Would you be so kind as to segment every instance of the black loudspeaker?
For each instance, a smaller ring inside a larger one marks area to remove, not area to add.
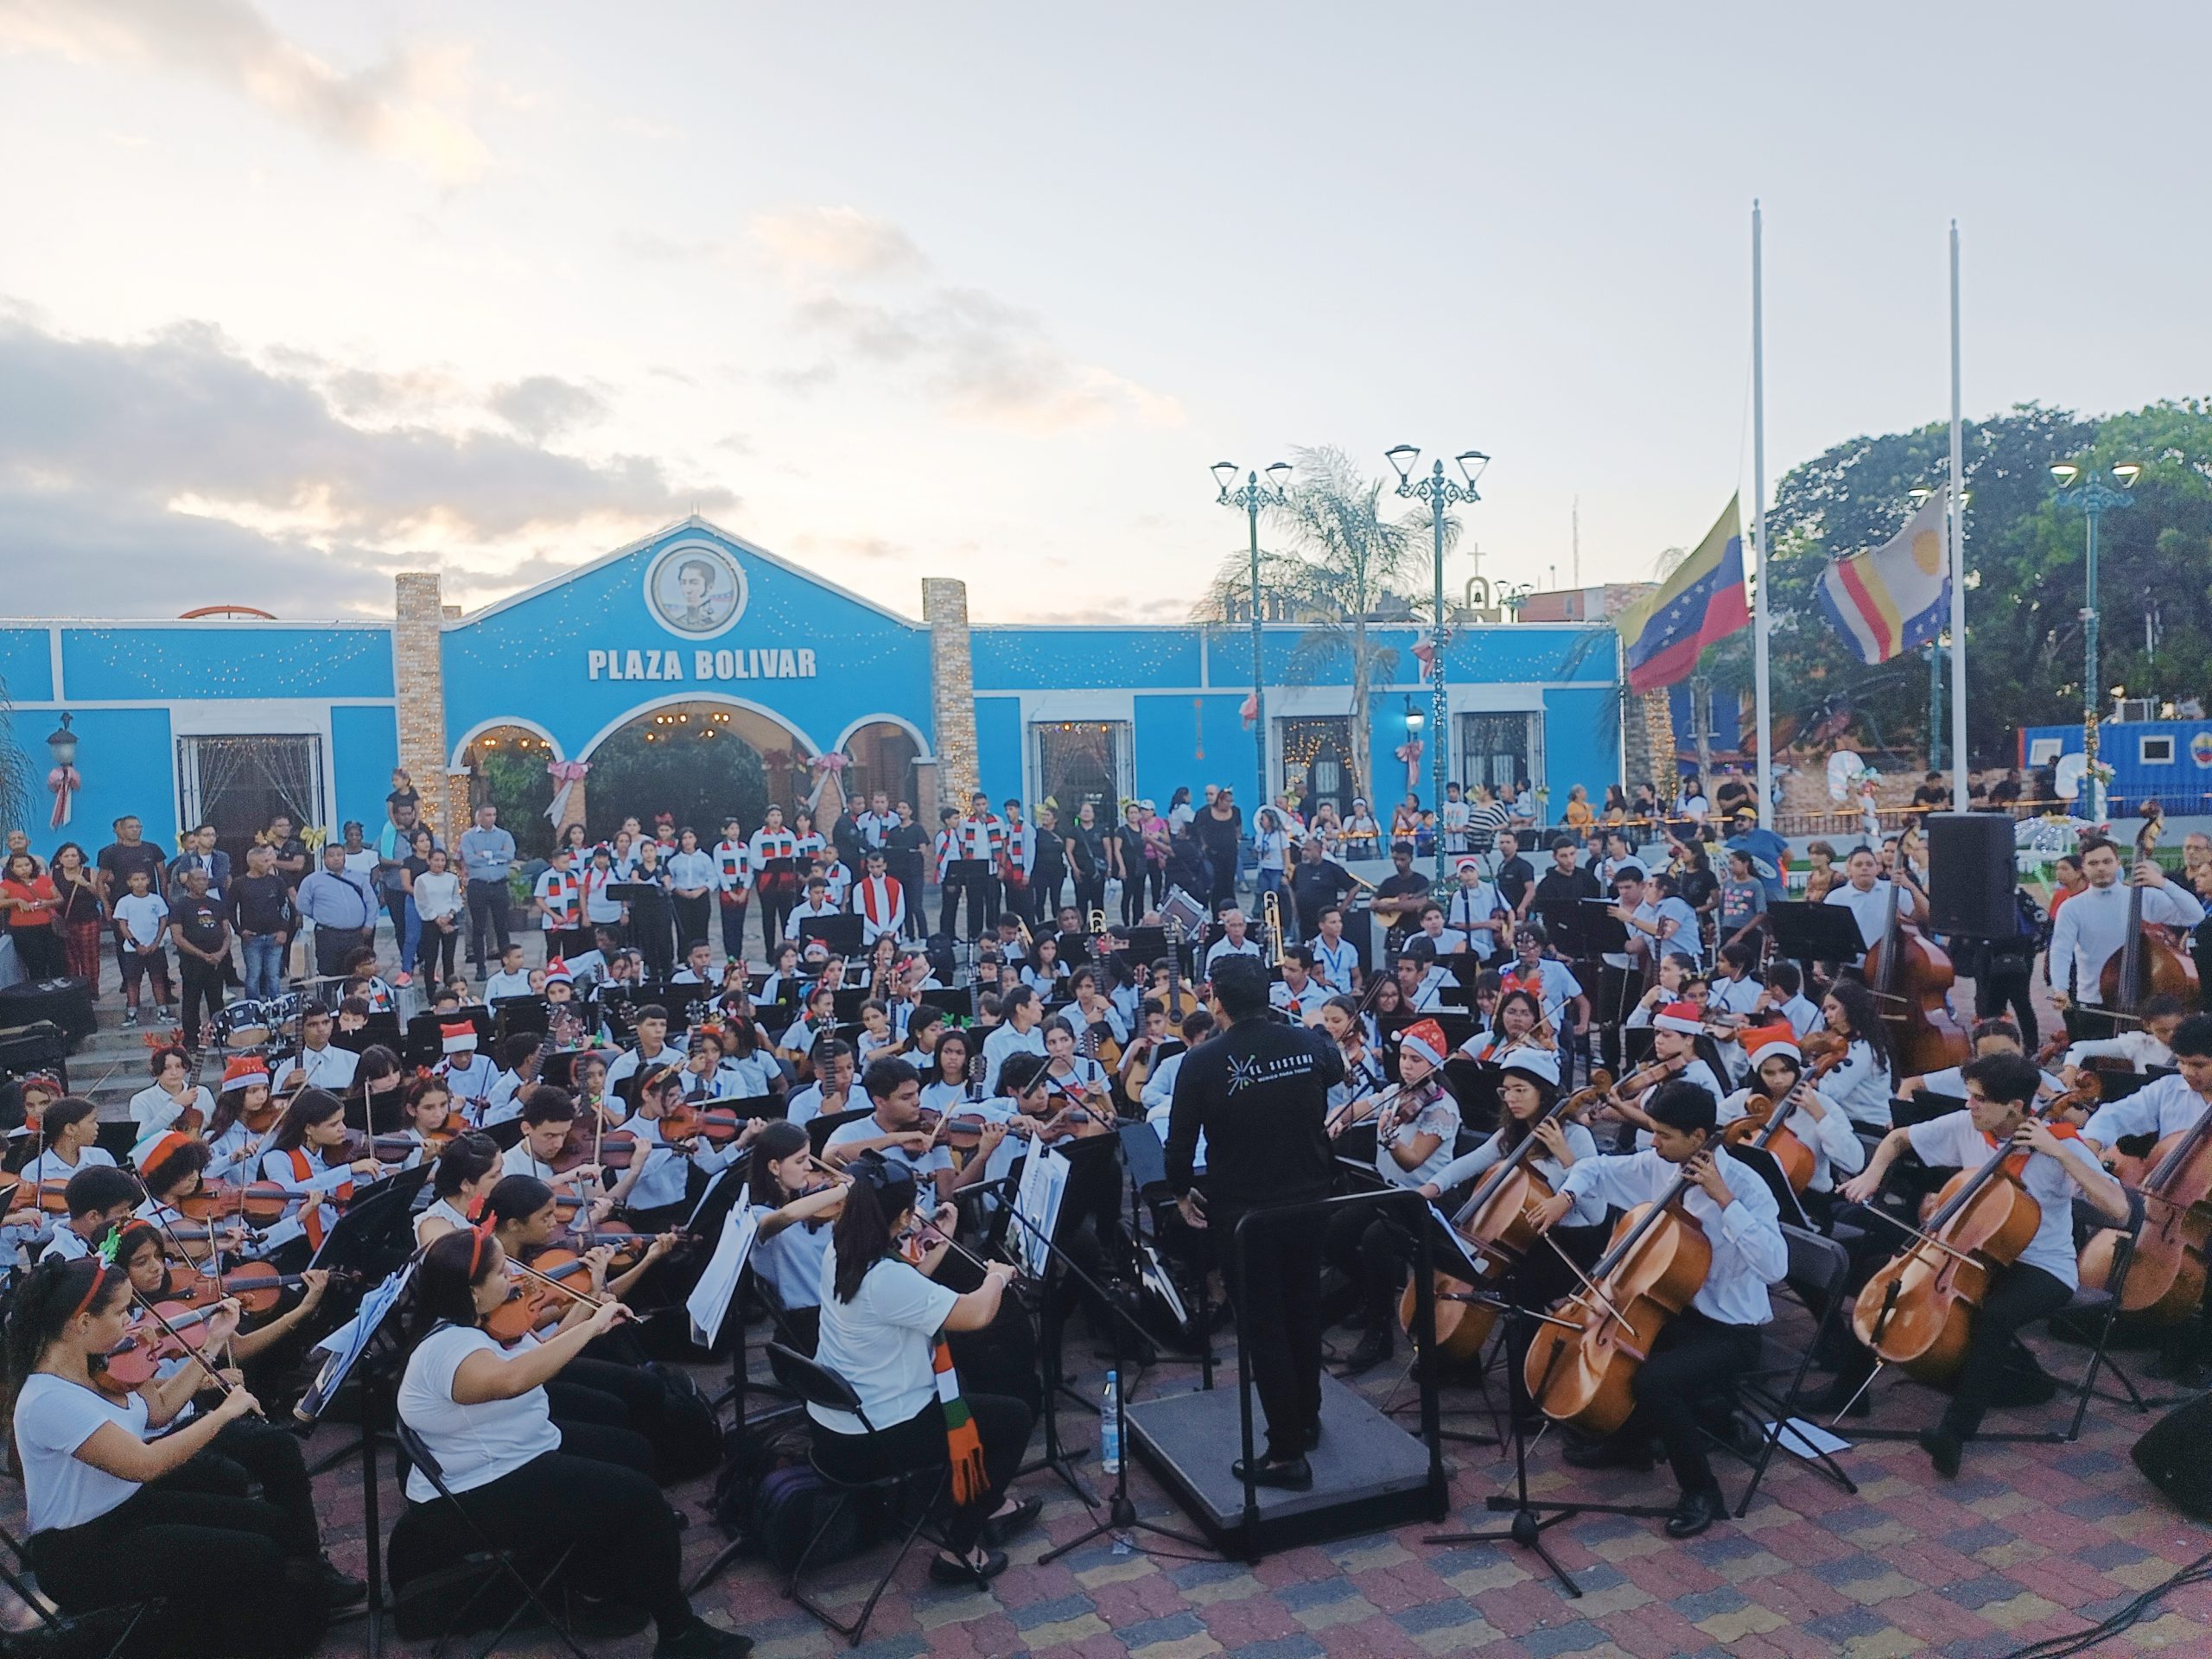
[[[2212,1519],[2212,1394],[2189,1402],[2171,1412],[2135,1443],[2130,1454],[2139,1470],[2163,1495],[2185,1512],[2199,1519]]]
[[[1986,812],[1932,813],[1926,820],[1929,876],[1929,891],[1934,929],[1941,934],[1980,939],[2010,938],[2018,932],[2019,922],[2014,899],[2017,883],[2013,820],[2007,814]]]

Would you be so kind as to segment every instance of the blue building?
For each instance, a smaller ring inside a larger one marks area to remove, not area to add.
[[[2212,720],[2193,719],[2133,719],[2107,721],[2099,728],[2099,760],[2113,772],[2106,791],[2108,818],[2134,815],[2146,798],[2158,801],[2164,812],[2176,817],[2212,815]],[[2078,723],[2023,728],[2019,733],[2015,764],[2031,775],[2050,770],[2071,775],[2079,766],[2084,752],[2083,728]],[[2085,791],[2075,797],[2075,813],[2084,810]]]
[[[1110,820],[1120,800],[1221,781],[1249,798],[1255,776],[1255,737],[1241,715],[1255,677],[1248,626],[970,626],[963,582],[925,578],[919,620],[827,582],[696,517],[470,615],[443,605],[435,575],[400,575],[391,618],[295,623],[234,612],[171,621],[0,619],[0,668],[34,771],[35,845],[105,842],[111,818],[135,812],[156,841],[207,821],[236,847],[281,809],[307,825],[378,824],[392,768],[409,769],[435,823],[458,826],[500,757],[553,784],[544,767],[593,764],[614,742],[728,740],[758,755],[766,797],[791,804],[806,797],[832,751],[846,757],[845,785],[912,800],[924,823],[977,784],[995,799],[1095,801]],[[1618,641],[1611,631],[1579,624],[1462,627],[1448,647],[1452,776],[1465,780],[1527,777],[1563,805],[1568,785],[1582,783],[1596,799],[1622,774]],[[1263,629],[1269,788],[1389,802],[1408,792],[1408,709],[1428,710],[1404,625],[1374,630],[1398,665],[1371,689],[1371,752],[1353,757],[1347,660],[1310,663],[1298,624]],[[70,823],[49,830],[50,785],[38,739],[65,713],[78,744]],[[583,817],[593,781],[574,788],[563,820]],[[658,803],[633,799],[599,808],[651,814]]]

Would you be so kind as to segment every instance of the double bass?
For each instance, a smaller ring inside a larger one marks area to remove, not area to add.
[[[2199,988],[2199,972],[2190,955],[2177,947],[2164,927],[2146,925],[2143,916],[2145,886],[2131,883],[2126,931],[2122,950],[2106,963],[2100,975],[2100,994],[2105,1008],[2129,1014],[2139,1014],[2143,1003],[2154,995],[2171,995],[2181,1000],[2185,1007],[2196,1007]],[[2138,862],[2153,860],[2160,833],[2160,822],[2154,818],[2145,823],[2134,842]]]
[[[1602,1068],[1593,1071],[1588,1087],[1560,1099],[1535,1122],[1512,1152],[1491,1170],[1452,1219],[1452,1227],[1497,1277],[1538,1243],[1538,1236],[1527,1218],[1528,1211],[1554,1195],[1547,1179],[1531,1166],[1542,1148],[1534,1131],[1544,1122],[1567,1122],[1610,1093],[1613,1078]],[[1440,1271],[1434,1273],[1433,1294],[1435,1344],[1440,1353],[1454,1360],[1471,1359],[1480,1351],[1495,1325],[1498,1309],[1486,1302],[1468,1300],[1479,1287]],[[1411,1336],[1415,1336],[1416,1288],[1410,1281],[1400,1297],[1400,1325]]]
[[[1899,914],[1900,882],[1891,879],[1883,937],[1868,952],[1863,972],[1880,1006],[1896,1065],[1904,1075],[1923,1074],[1963,1065],[1972,1055],[1968,1034],[1948,1009],[1946,995],[1955,982],[1955,972],[1947,952]]]

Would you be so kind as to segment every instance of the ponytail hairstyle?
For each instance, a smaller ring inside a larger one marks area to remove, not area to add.
[[[499,1163],[501,1155],[496,1143],[487,1135],[475,1132],[461,1134],[447,1144],[433,1166],[432,1191],[436,1198],[451,1198],[458,1195],[463,1186],[479,1179]]]
[[[127,1276],[96,1255],[65,1261],[52,1257],[44,1258],[22,1280],[12,1300],[7,1324],[6,1354],[10,1388],[16,1390],[78,1315],[105,1306],[114,1295],[127,1289]]]
[[[524,1175],[506,1176],[494,1185],[486,1200],[486,1219],[499,1225],[524,1222],[538,1212],[555,1198],[552,1186],[534,1177]]]
[[[749,1200],[754,1204],[778,1208],[791,1201],[771,1168],[809,1145],[809,1137],[804,1127],[780,1120],[769,1122],[753,1142],[748,1173]]]
[[[438,1237],[424,1251],[416,1278],[416,1342],[444,1324],[474,1330],[480,1323],[473,1295],[503,1259],[501,1247],[487,1230],[459,1229]]]
[[[319,1088],[311,1086],[302,1089],[291,1101],[271,1135],[266,1150],[289,1153],[303,1146],[307,1129],[343,1115],[344,1103],[340,1097]]]
[[[51,1102],[41,1117],[41,1131],[46,1145],[51,1145],[63,1129],[96,1116],[97,1109],[95,1103],[84,1097],[70,1095]]]
[[[916,1188],[912,1173],[902,1166],[891,1163],[872,1152],[855,1158],[848,1167],[854,1179],[848,1188],[845,1201],[833,1227],[832,1242],[836,1262],[834,1292],[840,1303],[853,1302],[868,1273],[878,1262],[895,1255],[893,1224],[914,1207]]]

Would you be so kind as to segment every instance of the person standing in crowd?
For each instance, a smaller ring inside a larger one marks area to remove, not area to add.
[[[574,866],[574,854],[567,846],[556,846],[532,887],[531,907],[544,937],[544,961],[548,963],[580,952],[588,934],[582,912],[581,880]]]
[[[895,808],[896,824],[887,834],[888,870],[901,884],[907,900],[904,932],[908,938],[921,939],[926,929],[924,916],[924,883],[930,832],[916,819],[912,804],[901,799]],[[1050,820],[1040,813],[1039,881],[1043,879]],[[1056,842],[1049,849],[1057,856]]]
[[[1319,1441],[1321,1347],[1321,1229],[1258,1224],[1240,1242],[1237,1224],[1248,1213],[1325,1199],[1332,1189],[1334,1161],[1325,1128],[1327,1091],[1345,1075],[1338,1044],[1322,1028],[1279,1023],[1270,1017],[1268,972],[1256,958],[1233,956],[1216,964],[1211,982],[1211,1009],[1227,1029],[1185,1053],[1175,1077],[1165,1155],[1166,1173],[1185,1224],[1213,1237],[1232,1294],[1243,1296],[1248,1369],[1257,1382],[1267,1421],[1268,1449],[1249,1477],[1258,1484],[1308,1491],[1314,1478],[1306,1456]],[[1204,1198],[1195,1189],[1195,1154],[1202,1134],[1208,1149]],[[1249,1475],[1241,1459],[1232,1468],[1240,1482]]]
[[[322,867],[300,884],[296,905],[301,916],[312,924],[315,974],[321,978],[338,978],[346,973],[352,955],[371,941],[378,907],[369,878],[347,869],[344,847],[333,842],[322,849]]]
[[[202,869],[208,874],[210,895],[221,903],[228,887],[232,868],[229,855],[217,848],[217,830],[211,824],[200,824],[185,837],[181,852],[168,866],[168,897],[173,904],[182,893],[184,872],[195,867]]]
[[[206,868],[195,864],[184,870],[182,891],[171,912],[171,935],[178,949],[182,995],[181,1034],[187,1049],[197,1054],[204,1033],[201,1009],[211,1022],[224,1009],[224,988],[230,967],[231,931],[225,906],[212,894]]]
[[[668,874],[659,841],[648,836],[639,842],[637,866],[629,880],[639,891],[629,901],[632,941],[643,957],[647,972],[654,980],[665,980],[673,970],[676,957],[672,939],[672,921],[668,896]]]
[[[678,955],[687,955],[692,944],[711,941],[710,922],[713,896],[719,887],[719,874],[714,859],[701,848],[696,830],[687,825],[679,830],[677,849],[667,861]]]
[[[416,836],[423,827],[419,817],[419,798],[412,789],[396,791],[387,798],[386,822],[380,827],[376,843],[375,880],[400,952],[396,984],[409,985],[419,944],[419,918],[410,915],[407,863],[413,852]]]
[[[2075,1042],[2113,1036],[2116,1023],[2102,1006],[2101,977],[2105,966],[2126,944],[2132,887],[2143,888],[2141,921],[2189,931],[2206,919],[2206,907],[2183,885],[2170,880],[2155,860],[2140,859],[2126,882],[2121,880],[2121,849],[2110,839],[2093,836],[2082,842],[2077,855],[2087,885],[2055,909],[2046,963],[2053,1004],[2062,1012],[2069,1034]]]
[[[434,988],[454,975],[465,902],[461,877],[451,868],[448,850],[436,845],[424,846],[419,834],[415,855],[410,859],[410,900],[420,924],[418,947],[420,971]],[[419,872],[411,868],[417,858],[423,864]]]
[[[744,927],[752,895],[750,849],[736,817],[724,819],[722,837],[713,849],[715,908],[718,915],[722,949],[726,961],[741,965],[745,961]]]
[[[800,877],[796,863],[798,855],[797,836],[785,826],[781,806],[768,805],[761,825],[751,836],[748,848],[751,885],[758,896],[764,944],[764,958],[772,962],[783,938],[786,917],[795,900]]]
[[[1212,883],[1207,897],[1209,910],[1217,911],[1235,899],[1243,820],[1241,810],[1236,805],[1232,789],[1224,785],[1218,790],[1206,810],[1196,818],[1198,836],[1208,857]]]
[[[1002,804],[1005,814],[1001,843],[995,870],[1001,886],[1003,907],[1027,925],[1034,925],[1039,919],[1033,905],[1032,884],[1036,863],[1039,841],[1038,830],[1024,821],[1023,805],[1020,798],[1009,798]]]
[[[115,841],[100,851],[97,858],[100,899],[111,918],[115,918],[119,902],[132,893],[130,877],[134,871],[145,870],[148,879],[147,895],[160,899],[165,876],[165,861],[159,849],[143,839],[143,823],[137,815],[126,814],[112,821]],[[127,983],[135,985],[137,977],[125,954],[130,950],[121,928],[118,928],[118,963]],[[166,1005],[171,999],[165,969],[160,976],[160,1001]]]
[[[1308,834],[1300,843],[1297,859],[1288,873],[1290,892],[1300,938],[1310,941],[1319,935],[1323,913],[1344,906],[1357,885],[1344,867],[1328,855],[1318,834]]]
[[[950,825],[950,861],[939,878],[945,889],[944,929],[950,934],[961,893],[966,895],[968,937],[978,940],[996,928],[998,914],[997,882],[994,874],[1003,843],[1004,825],[989,810],[988,797],[979,790],[970,796],[968,814]]]
[[[105,918],[97,872],[81,846],[72,841],[55,849],[48,873],[57,890],[56,928],[62,940],[66,973],[86,980],[95,998],[100,994],[100,949]]]
[[[49,874],[40,872],[36,859],[28,852],[9,854],[0,880],[0,913],[5,914],[8,934],[25,976],[32,982],[62,976],[67,966],[67,954],[55,927],[60,896]]]
[[[487,801],[476,808],[473,827],[462,834],[459,843],[470,925],[469,959],[472,966],[480,976],[488,963],[503,955],[509,942],[508,912],[510,905],[508,881],[516,866],[516,844],[511,833],[497,825],[497,808]],[[496,951],[488,948],[496,941]]]

